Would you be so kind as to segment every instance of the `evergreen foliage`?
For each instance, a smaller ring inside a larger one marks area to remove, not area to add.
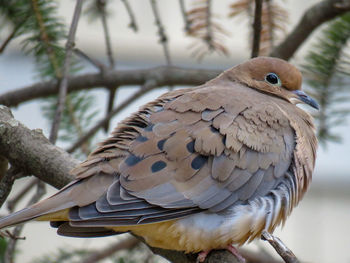
[[[335,127],[343,123],[350,112],[350,110],[344,107],[343,102],[348,101],[350,97],[348,84],[350,75],[349,58],[347,51],[349,47],[350,29],[350,12],[329,23],[322,31],[321,34],[315,44],[311,47],[309,52],[305,59],[305,63],[303,67],[305,70],[305,75],[309,78],[307,81],[312,95],[317,98],[320,105],[320,111],[315,116],[318,122],[318,137],[320,141],[324,143],[328,141],[340,141],[340,136],[333,131]]]

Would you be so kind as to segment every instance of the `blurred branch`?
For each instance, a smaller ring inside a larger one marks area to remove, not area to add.
[[[118,87],[112,86],[111,87],[107,87],[109,91],[107,107],[106,112],[106,117],[112,111],[114,104],[114,102],[116,94]],[[107,133],[109,129],[110,124],[108,120],[103,127],[105,132]]]
[[[222,72],[218,70],[191,69],[187,68],[171,67],[164,66],[151,69],[139,70],[119,70],[109,71],[102,75],[99,73],[84,74],[68,78],[68,88],[67,92],[96,88],[103,88],[107,86],[129,86],[142,85],[149,79],[153,79],[157,80],[158,86],[173,85],[199,85],[215,77]],[[0,104],[8,106],[16,106],[21,103],[31,100],[57,94],[57,87],[55,79],[50,81],[42,81],[29,86],[5,93],[0,96]]]
[[[107,22],[106,5],[106,1],[108,0],[97,0],[97,6],[101,15],[101,18],[103,30],[105,41],[107,57],[109,62],[109,66],[112,68],[114,68],[115,64],[115,62],[112,49],[110,35]]]
[[[78,48],[74,48],[73,51],[77,56],[79,56],[87,61],[98,69],[101,71],[99,72],[105,72],[107,70],[105,65],[96,59],[93,58],[89,56],[81,50]]]
[[[107,57],[109,61],[109,68],[112,69],[115,67],[115,62],[111,45],[111,42],[110,35],[107,22],[106,3],[107,0],[97,0],[97,7],[98,7],[102,22],[103,29],[105,40],[106,49]],[[118,87],[114,86],[110,86],[112,87],[107,87],[109,90],[108,100],[106,112],[106,115],[108,115],[112,109],[114,104],[115,97],[116,91]],[[108,122],[104,125],[104,129],[106,133],[107,132],[109,128],[109,122]]]
[[[0,181],[4,178],[8,169],[8,160],[4,157],[0,155]]]
[[[77,133],[78,137],[81,137],[83,134],[83,130],[80,122],[76,116],[75,110],[74,109],[73,104],[69,96],[67,96],[66,101],[67,110],[68,110],[70,117],[72,125],[74,126]],[[89,145],[86,140],[80,147],[81,150],[84,155],[85,153],[85,156],[88,156],[90,152]]]
[[[20,192],[16,194],[16,196],[11,199],[7,201],[7,207],[10,212],[14,211],[14,209],[17,203],[37,184],[37,179],[35,178],[33,179],[25,185],[25,186]]]
[[[157,5],[156,0],[150,0],[153,13],[155,18],[155,22],[158,28],[159,41],[163,47],[164,54],[166,59],[166,62],[168,66],[172,65],[172,64],[168,47],[168,39],[165,33],[165,30],[162,24],[159,13]]]
[[[125,7],[130,18],[130,20],[129,27],[133,29],[136,33],[138,30],[138,28],[134,14],[132,10],[128,1],[126,0],[121,0],[123,3]]]
[[[210,50],[214,50],[215,49],[213,43],[213,39],[212,22],[211,20],[212,16],[211,7],[212,1],[210,0],[206,0],[207,4],[206,13],[206,22],[207,36],[206,34],[205,40],[207,43]]]
[[[59,83],[59,92],[58,103],[50,133],[49,139],[52,143],[56,143],[59,128],[65,104],[66,94],[67,94],[68,78],[70,64],[72,52],[74,46],[75,36],[76,31],[82,8],[83,0],[77,0],[71,25],[69,32],[68,37],[66,44],[66,49],[63,67],[63,74],[62,78]]]
[[[21,177],[22,177],[26,176],[24,174],[20,172],[13,166],[7,171],[7,172],[0,182],[0,207],[2,207],[2,206],[6,200],[12,189],[13,184],[15,180]],[[0,122],[1,124],[1,119]]]
[[[144,86],[142,86],[140,90],[135,93],[113,110],[109,112],[107,116],[103,119],[96,123],[94,127],[93,127],[84,135],[80,137],[78,141],[73,144],[67,151],[68,153],[72,153],[86,141],[90,138],[102,127],[107,123],[108,123],[110,119],[132,103],[133,102],[157,86],[155,82],[153,80],[149,80],[151,81],[146,82]]]
[[[259,56],[260,45],[260,41],[262,25],[261,21],[262,15],[262,0],[255,0],[255,10],[253,28],[253,41],[251,57],[253,58]]]
[[[346,12],[350,11],[350,2],[345,0],[325,0],[314,5],[305,12],[303,16],[299,22],[292,31],[285,39],[282,43],[275,48],[270,54],[270,56],[277,57],[287,60],[289,60],[301,45],[309,36],[313,31],[316,28],[323,23],[334,18],[339,15],[343,14]]]
[[[23,224],[21,225],[17,225],[11,234],[14,238],[10,238],[7,245],[4,258],[4,263],[14,263],[14,259],[16,246],[18,238],[19,237],[24,226]],[[39,179],[37,179],[37,190],[36,192],[27,204],[27,206],[29,206],[39,201],[40,199],[46,192],[44,183]]]
[[[80,263],[94,263],[104,259],[108,257],[121,250],[128,249],[130,249],[134,247],[140,243],[140,240],[132,236],[129,236],[129,237],[122,240],[119,240],[113,244],[90,255]]]
[[[3,53],[6,48],[13,38],[14,39],[16,36],[16,34],[18,31],[23,25],[29,17],[29,15],[26,15],[21,21],[15,25],[11,32],[5,40],[0,47],[0,54]]]
[[[190,22],[188,18],[185,6],[184,0],[179,0],[180,8],[184,21],[185,27],[184,26],[185,32],[189,32],[190,28]]]

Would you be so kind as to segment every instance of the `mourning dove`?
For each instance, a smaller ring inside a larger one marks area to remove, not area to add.
[[[318,104],[301,90],[302,76],[296,68],[285,61],[276,58],[258,57],[230,69],[201,86],[170,91],[144,106],[119,124],[113,132],[87,159],[71,172],[77,179],[51,197],[0,220],[0,228],[34,219],[51,221],[52,225],[58,228],[58,235],[85,237],[105,236],[129,231],[143,238],[151,246],[187,252],[196,252],[229,247],[233,244],[241,245],[260,236],[263,230],[271,232],[284,221],[305,193],[311,180],[316,156],[317,141],[311,116],[295,105],[302,102],[318,109]]]

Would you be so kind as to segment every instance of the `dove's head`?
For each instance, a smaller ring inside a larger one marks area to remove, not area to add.
[[[269,57],[256,57],[229,70],[225,74],[232,80],[237,81],[242,83],[261,92],[270,94],[281,98],[293,104],[304,103],[309,105],[314,108],[318,109],[319,107],[316,101],[301,90],[302,78],[302,74],[296,67],[281,59]]]

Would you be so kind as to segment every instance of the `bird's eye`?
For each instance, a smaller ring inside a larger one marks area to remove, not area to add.
[[[265,77],[265,81],[266,81],[271,84],[273,85],[280,86],[281,86],[281,82],[277,74],[273,73],[268,73]]]

